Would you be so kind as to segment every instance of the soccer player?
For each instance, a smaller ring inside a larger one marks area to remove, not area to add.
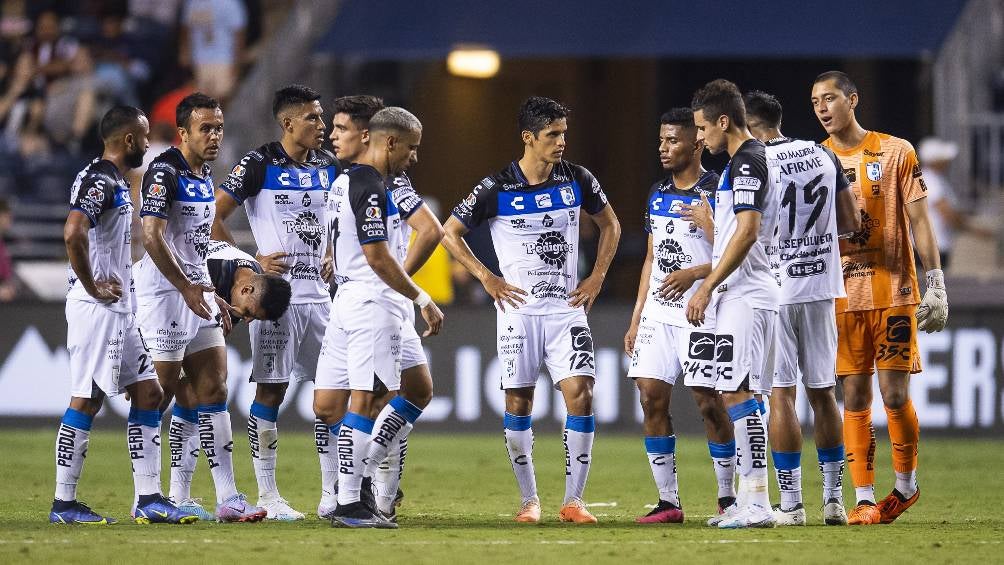
[[[130,267],[131,220],[133,207],[125,175],[141,165],[148,147],[149,123],[142,111],[131,106],[115,106],[104,115],[99,126],[104,145],[103,153],[79,173],[71,190],[70,209],[63,233],[70,264],[66,310],[71,378],[71,400],[60,424],[56,445],[56,491],[49,519],[56,524],[113,524],[115,519],[98,514],[77,499],[76,492],[88,446],[92,420],[102,406],[105,396],[128,392],[132,401],[127,424],[127,441],[138,503],[134,515],[136,522],[193,523],[199,517],[179,510],[160,493],[160,402],[164,396],[147,349],[134,319],[135,300]]]
[[[670,409],[673,386],[681,373],[694,396],[704,421],[719,487],[719,509],[723,510],[734,503],[735,444],[732,427],[719,395],[715,392],[714,357],[714,316],[709,316],[701,327],[692,329],[684,316],[684,308],[691,294],[692,285],[710,272],[711,240],[706,234],[713,234],[710,211],[703,217],[708,223],[701,225],[690,211],[702,206],[709,210],[719,178],[718,174],[703,169],[700,158],[705,146],[697,141],[692,109],[674,108],[662,115],[659,137],[659,154],[662,168],[670,173],[652,186],[646,204],[644,228],[649,234],[648,247],[630,327],[625,337],[625,353],[632,357],[628,377],[636,380],[644,416],[645,447],[659,494],[659,502],[650,513],[636,520],[640,523],[682,523],[684,518],[677,485],[675,440]]]
[[[842,425],[834,393],[837,344],[834,299],[846,297],[839,259],[838,234],[860,230],[860,218],[855,197],[836,157],[830,150],[813,142],[787,138],[781,134],[782,107],[777,98],[765,92],[753,91],[744,97],[748,125],[751,133],[765,144],[768,163],[779,170],[777,191],[780,197],[779,239],[771,254],[780,285],[780,306],[777,332],[776,368],[771,385],[765,381],[764,393],[772,392],[769,419],[769,436],[781,501],[773,512],[778,525],[805,525],[805,510],[802,502],[801,457],[802,435],[795,409],[796,383],[800,372],[814,417],[814,437],[823,484],[823,518],[826,525],[845,525],[847,521],[842,495],[842,475],[844,460]]]
[[[506,445],[522,498],[516,522],[538,523],[541,511],[533,468],[531,410],[541,363],[545,363],[555,387],[561,391],[567,411],[564,435],[566,458],[566,488],[559,519],[566,522],[595,523],[597,519],[585,508],[582,498],[590,465],[595,423],[592,411],[592,394],[595,371],[593,344],[586,315],[599,294],[620,238],[620,224],[597,179],[585,168],[562,159],[566,143],[568,108],[551,99],[534,96],[523,102],[517,119],[524,150],[522,157],[498,173],[485,178],[455,208],[445,225],[444,245],[483,285],[497,306],[498,353],[503,366],[502,381],[506,404],[504,420]],[[584,210],[601,230],[597,258],[591,274],[578,284],[579,225]],[[497,276],[475,257],[462,236],[487,221],[503,275]]]
[[[329,319],[330,301],[327,278],[322,273],[328,250],[326,210],[330,186],[340,171],[335,157],[321,148],[325,132],[320,94],[307,86],[289,85],[276,91],[273,98],[273,115],[282,131],[282,138],[246,153],[216,193],[216,214],[212,228],[213,238],[234,243],[224,222],[240,204],[245,208],[258,249],[257,256],[265,271],[280,275],[291,284],[293,291],[291,307],[275,322],[253,320],[248,328],[252,339],[252,381],[258,383],[248,422],[248,435],[259,492],[258,506],[267,509],[269,519],[291,521],[304,519],[304,514],[294,509],[280,496],[275,475],[278,447],[277,416],[291,378],[301,381],[314,379],[321,341]]]
[[[173,397],[183,366],[194,390],[200,443],[209,464],[216,490],[216,520],[228,522],[260,521],[268,514],[265,510],[248,504],[245,495],[237,491],[232,464],[232,429],[227,409],[226,352],[221,324],[215,317],[222,316],[209,276],[206,259],[215,208],[212,177],[209,162],[217,158],[223,135],[223,114],[217,101],[201,93],[194,93],[184,98],[176,108],[176,122],[181,142],[155,158],[143,177],[141,217],[146,254],[134,269],[138,302],[138,322],[148,342],[159,379],[167,394]]]
[[[846,453],[858,503],[849,516],[849,524],[861,525],[892,522],[919,499],[916,475],[919,423],[909,395],[910,374],[921,371],[916,333],[918,329],[929,333],[943,330],[948,316],[947,294],[936,241],[927,212],[926,188],[914,149],[909,142],[891,135],[865,130],[856,119],[855,110],[861,100],[856,86],[846,74],[833,70],[817,76],[810,95],[816,116],[829,136],[823,143],[839,157],[861,209],[861,229],[841,244],[842,265],[847,298],[836,301],[838,343],[836,372],[843,386]],[[893,492],[875,504],[873,463],[875,436],[871,421],[872,375],[876,368],[883,403],[886,410],[896,478]],[[926,272],[927,289],[921,302],[910,232]]]
[[[395,528],[397,524],[378,515],[369,485],[364,483],[368,457],[373,457],[372,444],[382,442],[391,446],[405,427],[374,429],[373,404],[379,390],[397,391],[400,387],[402,324],[408,315],[399,294],[418,305],[429,327],[424,336],[439,334],[444,317],[428,294],[413,283],[397,258],[398,249],[403,246],[400,211],[388,197],[387,181],[415,163],[422,130],[420,121],[407,110],[391,106],[375,113],[368,125],[369,146],[354,165],[336,179],[332,192],[333,200],[334,268],[338,289],[332,305],[331,321],[325,334],[318,366],[318,388],[350,389],[350,404],[338,432],[338,468],[337,506],[330,515],[334,526],[381,528]],[[409,413],[406,421],[413,421],[417,414]],[[406,411],[411,408],[393,405],[395,409]]]
[[[722,528],[772,527],[776,524],[769,504],[767,485],[766,430],[753,392],[761,392],[761,379],[773,373],[774,331],[778,306],[778,289],[767,256],[767,248],[774,242],[778,205],[775,188],[769,180],[764,144],[752,137],[748,130],[742,96],[735,84],[722,78],[708,83],[694,94],[692,105],[699,138],[711,154],[726,152],[732,157],[721,176],[716,192],[712,270],[690,298],[686,311],[687,321],[696,326],[705,323],[708,306],[716,309],[716,388],[721,394],[734,428],[740,484],[740,504],[734,504],[723,514],[708,522]]]

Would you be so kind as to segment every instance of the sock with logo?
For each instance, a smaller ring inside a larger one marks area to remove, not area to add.
[[[342,419],[329,426],[319,419],[315,419],[315,445],[318,453],[321,473],[321,498],[322,504],[334,505],[336,501],[336,490],[338,473],[337,440]]]
[[[844,423],[843,427],[846,452],[846,459],[856,493],[857,502],[875,502],[874,485],[874,456],[876,443],[870,408],[862,411],[854,411],[844,410]]]
[[[175,403],[169,428],[169,445],[171,457],[170,487],[169,496],[177,505],[191,498],[190,489],[200,447],[198,435],[198,411],[194,408],[185,408]]]
[[[800,462],[801,452],[783,452],[773,451],[772,454],[780,496],[780,510],[785,511],[791,511],[796,509],[802,502],[801,467]]]
[[[737,464],[740,480],[740,489],[747,504],[756,504],[768,510],[770,509],[767,485],[768,474],[767,463],[766,427],[761,419],[756,400],[751,398],[727,409],[734,426],[737,452]]]
[[[892,454],[893,466],[896,473],[896,489],[906,498],[910,498],[918,489],[916,479],[917,459],[919,436],[919,422],[913,403],[909,400],[899,409],[885,408],[888,418],[888,429],[892,447]]]
[[[727,443],[717,443],[709,441],[708,445],[718,486],[718,492],[717,496],[719,499],[728,498],[735,499],[736,495],[735,483],[736,461],[736,444],[734,440]]]
[[[387,457],[389,452],[397,443],[399,438],[407,436],[422,413],[421,409],[401,396],[395,396],[381,411],[375,421],[367,452],[367,461],[364,476],[373,477],[378,467]]]
[[[654,479],[659,493],[660,500],[668,502],[678,507],[681,506],[679,497],[675,453],[676,435],[668,436],[649,436],[644,438],[645,447]]]
[[[265,405],[256,401],[251,404],[248,422],[248,434],[252,460],[259,491],[259,498],[265,499],[279,496],[275,475],[278,439],[277,432],[277,420],[279,408]]]
[[[532,455],[532,451],[534,438],[532,428],[531,415],[518,416],[505,412],[504,417],[504,424],[506,445],[513,471],[517,481],[523,502],[537,498],[537,490]]]
[[[405,434],[404,438],[399,436],[384,461],[378,467],[373,477],[373,483],[376,494],[378,508],[384,513],[389,514],[393,512],[393,507],[403,474],[405,457],[407,452],[408,438]]]
[[[594,415],[582,416],[567,415],[564,433],[564,442],[566,457],[566,483],[564,503],[574,500],[582,500],[591,461],[591,452],[594,439],[595,425]]]
[[[844,445],[840,445],[829,448],[817,448],[817,455],[819,463],[819,467],[823,478],[823,502],[824,504],[833,499],[842,504],[843,500],[842,491],[842,475],[844,467]]]
[[[58,430],[55,454],[56,472],[56,485],[54,499],[68,502],[76,500],[76,491],[84,462],[89,441],[89,435],[94,417],[68,407],[63,416]]]
[[[225,402],[217,404],[203,405],[198,406],[199,418],[199,435],[201,447],[206,456],[211,472],[216,492],[217,504],[220,504],[238,493],[236,487],[232,463],[233,439],[230,418]]]
[[[161,426],[161,414],[159,410],[143,410],[132,407],[129,412],[127,423],[127,444],[131,461],[136,496],[160,494],[161,444],[160,438]]]
[[[346,505],[360,501],[365,459],[374,425],[374,420],[352,412],[348,412],[342,422],[339,432],[337,449],[339,464],[337,499],[339,506]]]

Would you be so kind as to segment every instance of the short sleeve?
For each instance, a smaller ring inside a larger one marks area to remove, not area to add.
[[[582,207],[588,214],[592,215],[601,211],[607,204],[607,198],[599,182],[591,172],[583,167],[578,167],[577,171],[578,181],[582,194]]]
[[[154,162],[143,176],[141,192],[142,204],[140,212],[140,217],[150,215],[166,219],[176,196],[178,184],[176,168],[164,162]]]
[[[497,182],[492,177],[487,177],[472,189],[474,190],[454,207],[452,215],[462,222],[468,229],[473,229],[489,219],[497,215]]]
[[[239,204],[243,204],[246,199],[258,195],[262,189],[263,179],[264,157],[259,151],[250,151],[232,169],[226,179],[219,188],[229,194]]]
[[[736,153],[729,165],[729,178],[733,193],[733,211],[738,212],[746,210],[764,211],[766,196],[769,179],[765,153],[761,145],[758,150],[750,151],[740,151]]]
[[[817,144],[817,147],[821,149],[829,158],[833,162],[836,172],[835,188],[838,193],[843,190],[850,188],[850,183],[845,174],[844,173],[842,164],[837,156],[829,148]]]
[[[88,218],[92,227],[98,224],[101,213],[114,207],[115,193],[115,187],[108,179],[98,175],[86,175],[74,188],[70,201],[71,210],[77,210],[85,214]]]
[[[915,152],[911,144],[903,140],[904,147],[901,154],[899,166],[897,171],[900,191],[904,203],[909,203],[927,197],[927,187],[923,177],[922,171]]]
[[[424,202],[412,185],[409,178],[405,175],[399,175],[393,179],[391,189],[391,199],[399,211],[401,218],[406,220],[422,206]]]
[[[356,226],[358,241],[362,244],[388,240],[386,221],[387,203],[387,193],[380,179],[374,174],[368,174],[361,172],[351,176],[349,188],[349,202]]]

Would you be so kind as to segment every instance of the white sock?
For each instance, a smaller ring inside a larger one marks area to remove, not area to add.
[[[190,489],[200,447],[198,439],[198,410],[180,407],[175,403],[169,428],[169,445],[171,457],[170,487],[169,496],[174,502],[178,504],[191,498]]]
[[[875,505],[874,485],[864,485],[866,486],[855,487],[855,491],[857,502],[869,502]]]
[[[277,424],[278,408],[266,406],[254,401],[251,407],[248,422],[248,434],[252,460],[258,485],[260,499],[279,497],[275,474],[278,441]]]
[[[802,503],[802,488],[801,479],[800,452],[776,452],[772,453],[776,475],[776,479],[780,494],[780,510],[785,511],[792,511]]]
[[[127,444],[131,461],[136,497],[160,493],[161,445],[160,436],[161,413],[157,410],[140,410],[133,407],[129,413],[127,428]]]
[[[93,418],[69,407],[64,414],[58,430],[55,453],[56,477],[55,499],[68,502],[76,500],[76,491],[84,462],[89,441],[89,434]]]
[[[823,503],[825,504],[830,500],[834,499],[842,505],[843,501],[842,488],[842,475],[844,468],[845,449],[843,444],[832,448],[817,448],[817,455],[820,470],[823,480]]]
[[[908,499],[914,495],[918,489],[916,477],[916,469],[912,470],[912,471],[904,473],[896,472],[896,476],[895,487],[904,497]]]
[[[760,417],[756,401],[751,399],[728,409],[734,425],[737,451],[737,464],[741,483],[740,490],[744,495],[746,504],[755,504],[769,510],[770,506],[767,486],[768,474],[766,427]]]
[[[237,494],[232,462],[233,439],[230,418],[225,403],[209,405],[199,405],[199,434],[201,447],[206,456],[211,472],[216,492],[217,505]]]
[[[339,463],[338,476],[337,501],[339,506],[345,505],[360,501],[361,490],[366,455],[374,421],[356,413],[348,412],[345,417],[339,432],[337,453]]]
[[[364,476],[373,477],[378,467],[386,458],[391,449],[396,445],[399,438],[406,437],[413,427],[414,423],[421,414],[421,409],[400,396],[395,396],[381,411],[375,421],[367,452],[367,461]]]
[[[679,497],[675,453],[675,446],[676,438],[674,434],[670,436],[655,436],[645,437],[645,446],[653,476],[659,493],[659,498],[676,506],[681,506]]]
[[[591,461],[591,452],[594,439],[595,420],[593,415],[585,416],[579,416],[567,415],[564,433],[564,442],[566,457],[566,483],[564,503],[574,500],[582,500]]]
[[[399,438],[384,460],[377,469],[373,477],[373,481],[378,507],[381,511],[388,514],[393,511],[393,506],[403,474],[405,457],[407,452],[408,438],[407,435]]]
[[[338,460],[335,443],[338,436],[338,431],[341,425],[341,420],[329,426],[317,418],[315,424],[315,444],[319,458],[321,474],[321,504],[336,504],[335,494],[338,474]]]
[[[717,443],[709,441],[708,443],[718,487],[718,498],[723,498],[727,497],[732,498],[736,497],[735,481],[736,465],[736,445],[734,440],[727,443]]]
[[[516,416],[505,412],[504,419],[506,445],[513,471],[517,481],[523,502],[538,498],[532,457],[533,439],[533,434],[530,415],[522,416]]]

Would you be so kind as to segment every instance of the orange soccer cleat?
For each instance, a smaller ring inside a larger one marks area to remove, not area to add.
[[[879,508],[876,505],[867,503],[859,503],[851,512],[848,517],[848,525],[871,525],[880,523],[881,515]]]
[[[524,502],[520,510],[514,518],[516,522],[523,523],[539,523],[541,515],[541,510],[539,502],[536,498],[533,498]]]
[[[585,507],[581,500],[573,499],[568,502],[560,509],[559,518],[562,522],[570,522],[578,524],[596,524],[597,520]]]
[[[908,499],[903,496],[898,490],[895,489],[877,504],[880,514],[879,522],[883,524],[888,524],[893,522],[919,499],[919,489]]]

